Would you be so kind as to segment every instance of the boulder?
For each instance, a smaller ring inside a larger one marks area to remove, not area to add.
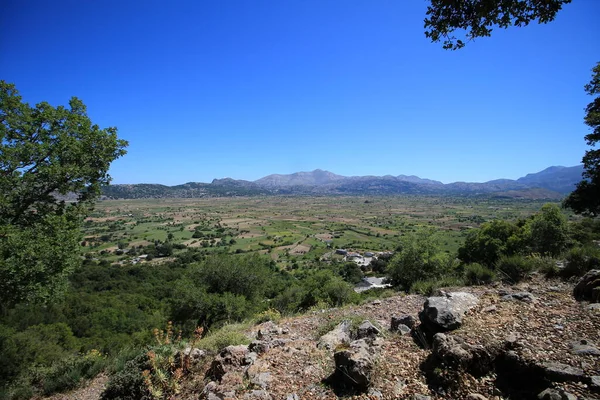
[[[584,371],[578,368],[570,366],[565,364],[553,362],[546,363],[542,363],[541,365],[544,370],[545,376],[550,380],[554,382],[581,381],[585,379]]]
[[[583,339],[578,341],[570,343],[571,353],[577,355],[587,355],[600,356],[600,350],[596,347],[590,342]]]
[[[441,333],[434,334],[432,345],[432,355],[440,361],[444,365],[453,369],[460,369],[468,371],[478,375],[484,374],[493,369],[495,359],[499,353],[499,349],[486,348],[480,345],[473,345],[466,343],[464,339],[458,336]]]
[[[356,339],[364,339],[371,342],[380,334],[380,330],[376,327],[369,321],[365,320],[358,327],[356,335]]]
[[[335,350],[335,348],[343,344],[349,344],[351,340],[350,334],[351,322],[352,321],[346,320],[338,324],[334,329],[322,336],[317,344],[317,347],[329,350]]]
[[[390,329],[393,331],[398,331],[400,330],[399,325],[403,325],[409,329],[409,330],[413,328],[416,322],[416,320],[413,316],[405,314],[404,315],[396,316],[392,316]]]
[[[573,290],[573,294],[575,298],[579,301],[589,301],[593,303],[600,303],[600,269],[591,270],[584,275],[579,281]]]
[[[335,377],[340,380],[343,384],[360,392],[365,392],[370,388],[374,364],[374,357],[370,351],[369,346],[365,340],[360,339],[350,343],[349,347],[335,352],[334,357],[336,369],[335,372]]]
[[[272,397],[267,391],[263,390],[253,390],[249,393],[247,393],[244,397],[244,399],[251,400],[272,400]]]
[[[562,390],[553,389],[549,388],[539,393],[537,397],[540,400],[577,400],[577,397],[573,395]]]
[[[478,303],[478,299],[473,294],[462,292],[451,292],[443,296],[429,297],[424,304],[423,310],[419,314],[419,318],[424,326],[433,332],[443,332],[456,329],[461,326],[463,317],[465,313],[475,307]]]
[[[208,376],[216,380],[221,380],[225,374],[237,368],[250,365],[256,360],[256,353],[249,351],[248,346],[242,345],[230,346],[224,348],[214,359],[208,372]]]
[[[505,301],[515,301],[513,300],[528,302],[533,302],[535,301],[535,297],[529,292],[519,292],[517,293],[509,294],[502,296],[502,300]]]

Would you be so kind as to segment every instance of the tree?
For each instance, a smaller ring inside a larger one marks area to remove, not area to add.
[[[491,267],[494,265],[501,255],[516,252],[518,246],[514,243],[521,242],[518,239],[519,228],[515,225],[509,222],[500,220],[493,220],[493,221],[482,224],[480,228],[471,230],[467,235],[465,242],[458,250],[458,258],[465,263],[477,263]]]
[[[579,182],[575,190],[567,198],[563,204],[566,207],[570,208],[577,213],[594,217],[600,215],[600,149],[596,148],[592,148],[586,152],[582,160],[585,170],[583,174],[585,179]],[[586,135],[585,139],[588,145],[594,147],[600,142],[600,64],[599,61],[592,70],[592,79],[585,87],[585,91],[590,95],[596,97],[587,106],[585,110],[586,114],[584,118],[585,123],[592,129],[592,132]]]
[[[541,212],[536,214],[526,222],[522,229],[532,252],[544,255],[557,256],[568,246],[568,227],[566,218],[561,212],[558,206],[551,204],[546,204],[541,208]]]
[[[427,9],[425,23],[425,35],[434,42],[439,42],[443,39],[443,48],[454,50],[465,47],[465,41],[471,41],[478,37],[485,37],[490,36],[494,26],[502,28],[527,26],[530,22],[547,23],[553,21],[556,15],[561,9],[564,4],[568,4],[572,0],[431,0],[430,5]],[[457,30],[465,30],[464,40],[459,39],[452,34]]]
[[[68,276],[79,263],[78,250],[79,232],[83,217],[99,195],[101,187],[109,183],[108,169],[112,161],[125,154],[126,141],[117,139],[117,128],[101,129],[92,123],[87,115],[85,105],[75,97],[70,100],[68,109],[62,106],[54,107],[44,101],[33,107],[24,102],[13,84],[0,80],[0,303],[5,306],[24,301],[47,300],[53,297],[65,286]]]
[[[393,285],[398,286],[407,291],[416,282],[420,280],[437,279],[448,273],[452,266],[452,258],[441,251],[438,240],[433,230],[423,230],[414,234],[408,235],[403,238],[400,251],[391,259],[387,267],[387,275]]]

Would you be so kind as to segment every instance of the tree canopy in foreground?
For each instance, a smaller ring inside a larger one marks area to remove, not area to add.
[[[431,0],[427,10],[425,22],[425,35],[434,42],[439,42],[443,40],[443,48],[455,50],[464,47],[466,41],[470,41],[476,38],[490,36],[494,27],[507,28],[513,26],[525,26],[532,22],[545,23],[553,21],[556,15],[561,9],[564,4],[568,4],[572,0]],[[463,40],[458,38],[453,33],[458,30],[465,31]]]
[[[593,131],[585,136],[586,143],[593,149],[587,150],[582,160],[585,170],[583,175],[586,179],[580,182],[574,192],[573,191],[565,201],[564,205],[572,209],[577,213],[593,216],[600,216],[600,149],[596,148],[600,140],[600,61],[592,70],[592,79],[585,87],[585,91],[595,98],[591,101],[586,108],[585,122]]]
[[[108,169],[112,161],[125,154],[126,141],[117,138],[117,128],[102,129],[92,123],[82,101],[74,97],[70,100],[68,108],[62,106],[54,107],[46,102],[31,106],[23,101],[14,85],[0,80],[0,303],[5,306],[23,301],[46,300],[57,294],[66,283],[67,278],[79,262],[78,245],[80,223],[86,211],[100,194],[100,187],[109,183]]]

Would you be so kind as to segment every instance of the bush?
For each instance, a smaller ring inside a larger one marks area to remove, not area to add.
[[[488,268],[477,263],[473,263],[467,265],[464,270],[464,276],[466,285],[481,285],[490,284],[496,277],[495,272]]]
[[[142,373],[150,368],[149,359],[146,352],[139,354],[133,359],[127,362],[122,370],[112,376],[108,382],[106,389],[101,396],[101,400],[153,400],[146,387]]]
[[[529,260],[532,266],[532,269],[540,272],[544,274],[548,278],[552,278],[558,274],[558,268],[554,259],[550,257],[541,256],[537,254],[534,254],[529,257]]]
[[[228,324],[215,331],[212,332],[198,342],[197,347],[210,351],[217,352],[226,347],[231,345],[250,344],[251,339],[242,332],[248,328],[248,324]]]
[[[254,319],[256,324],[259,324],[264,322],[271,321],[275,323],[277,323],[281,320],[281,315],[279,311],[275,309],[269,309],[264,311],[256,315]]]
[[[503,281],[512,284],[519,282],[526,277],[529,273],[533,271],[534,264],[528,258],[518,255],[511,256],[501,256],[496,265],[496,269],[499,273]]]
[[[583,247],[576,247],[572,249],[567,253],[565,267],[559,273],[561,277],[566,278],[583,276],[587,272],[592,269],[600,268],[600,249],[592,246],[587,246]]]
[[[431,296],[437,289],[445,287],[461,286],[464,285],[464,281],[457,277],[451,276],[446,276],[438,279],[420,280],[414,283],[410,288],[410,293],[420,294],[426,296]]]

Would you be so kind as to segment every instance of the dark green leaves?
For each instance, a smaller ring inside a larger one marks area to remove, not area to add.
[[[478,37],[490,36],[494,26],[505,28],[512,26],[526,26],[531,22],[546,23],[553,20],[564,4],[568,4],[572,0],[435,0],[431,0],[431,4],[427,10],[425,22],[425,35],[434,42],[439,42],[443,40],[444,49],[456,50],[464,47],[466,41],[473,40]],[[452,34],[457,30],[464,30],[464,40],[459,39]]]

